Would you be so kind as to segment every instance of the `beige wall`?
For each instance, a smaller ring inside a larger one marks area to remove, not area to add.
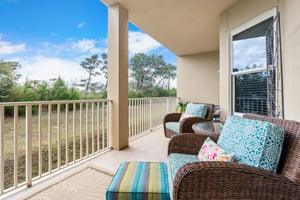
[[[300,101],[300,63],[299,59],[300,51],[300,14],[299,10],[300,6],[300,0],[286,0],[285,29],[285,56],[284,75],[284,86],[285,116],[287,119],[291,119],[300,121],[299,103]]]
[[[177,57],[177,96],[181,98],[183,101],[198,102],[219,104],[219,72],[218,74],[219,66],[219,52],[211,52],[207,53],[193,55],[183,56]]]
[[[300,4],[300,0],[288,0],[279,2],[278,8],[281,14],[281,19],[282,49],[283,53],[282,57],[283,61],[284,74],[283,78],[284,82],[284,98],[285,118],[300,121],[300,112],[297,112],[298,103],[300,98],[300,62],[296,60],[300,53],[300,11],[299,13]],[[220,33],[219,37],[220,41],[220,98],[221,120],[225,120],[227,116],[231,114],[230,99],[231,94],[230,79],[230,31],[269,10],[277,6],[277,0],[253,0],[249,1],[241,0],[230,8],[223,12],[220,17]]]

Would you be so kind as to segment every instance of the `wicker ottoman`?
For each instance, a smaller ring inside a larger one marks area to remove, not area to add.
[[[166,164],[161,162],[123,162],[120,166],[113,178],[111,183],[106,192],[106,200],[118,200],[129,199],[135,200],[139,199],[158,200],[169,200],[168,180],[167,175],[167,171]]]

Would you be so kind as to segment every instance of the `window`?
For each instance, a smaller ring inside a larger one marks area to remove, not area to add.
[[[283,87],[277,87],[278,79],[278,75],[280,71],[277,66],[279,62],[275,60],[277,56],[277,36],[273,34],[278,30],[274,24],[276,17],[273,11],[266,14],[255,19],[232,32],[232,69],[231,73],[232,77],[232,109],[234,113],[251,113],[268,116],[273,116],[277,114],[279,100],[278,99],[278,89]]]

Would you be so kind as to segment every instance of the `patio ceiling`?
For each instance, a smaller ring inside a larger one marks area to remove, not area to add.
[[[100,0],[108,6],[118,3],[127,9],[129,13],[129,20],[160,43],[179,56],[214,51],[219,49],[219,17],[221,12],[228,8],[238,0]]]

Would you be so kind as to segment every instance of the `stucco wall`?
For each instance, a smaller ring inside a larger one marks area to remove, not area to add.
[[[277,5],[278,0],[255,0],[247,1],[241,0],[222,13],[220,17],[220,86],[220,102],[221,120],[225,120],[227,116],[231,114],[231,98],[230,69],[230,31],[254,18],[275,7],[278,6],[281,16],[282,51],[283,67],[284,104],[285,116],[286,119],[296,120],[300,121],[300,112],[297,110],[300,98],[300,63],[298,60],[300,53],[300,11],[299,13],[300,4],[300,0],[293,0],[279,1],[279,5]]]
[[[284,93],[285,99],[284,97],[285,105],[285,118],[300,121],[299,103],[300,101],[300,63],[299,59],[300,51],[300,14],[299,10],[300,6],[300,0],[287,0],[285,5],[286,9],[285,20],[286,18],[285,25],[285,54],[284,77]]]
[[[181,56],[177,58],[177,96],[181,98],[183,101],[196,102],[210,103],[219,104],[219,72],[218,74],[219,66],[219,52],[211,52],[209,53],[197,54],[195,55]]]

